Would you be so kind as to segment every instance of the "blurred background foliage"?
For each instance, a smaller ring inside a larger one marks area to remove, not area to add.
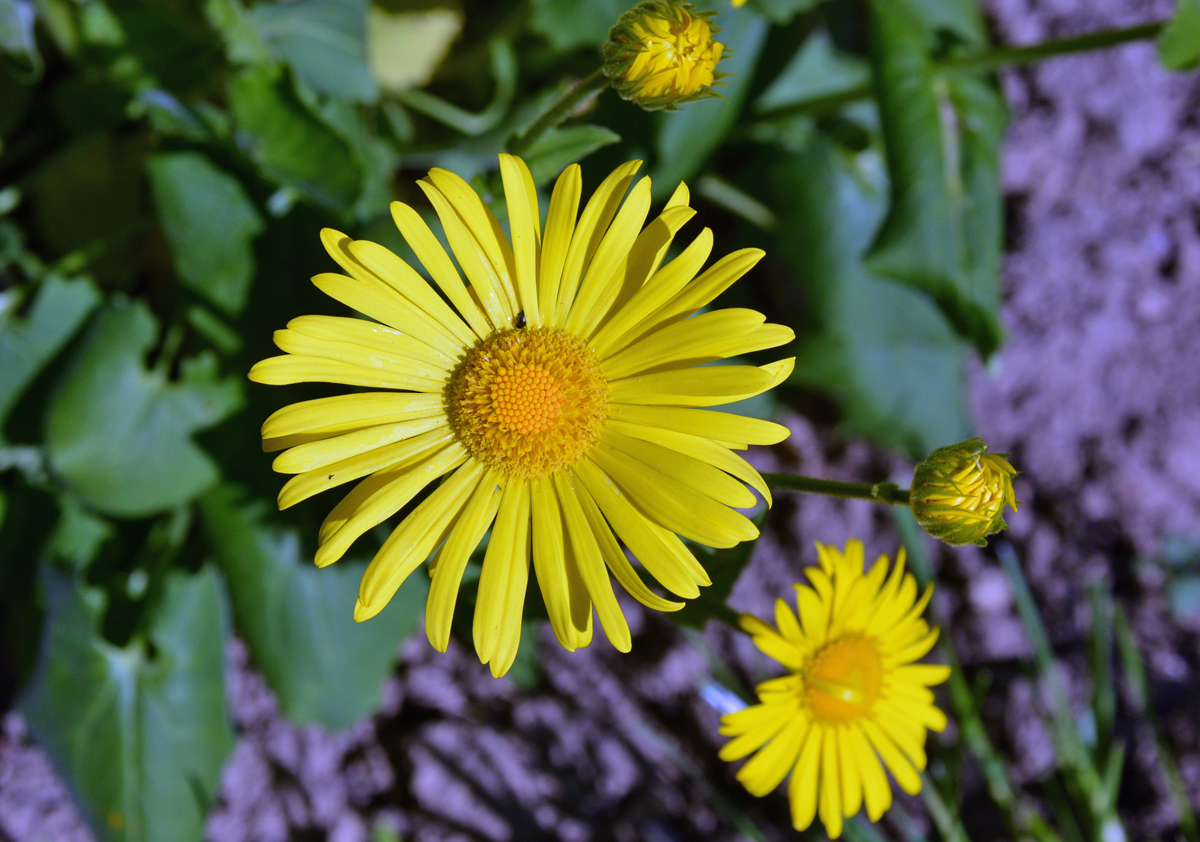
[[[17,705],[66,778],[98,835],[113,840],[195,840],[233,738],[225,708],[223,646],[231,626],[243,637],[289,718],[338,729],[373,711],[399,643],[418,623],[428,582],[414,575],[380,618],[357,626],[350,617],[364,556],[320,572],[308,565],[324,502],[274,512],[278,481],[259,448],[258,426],[281,403],[329,393],[324,386],[294,386],[285,397],[244,380],[251,363],[271,354],[271,332],[294,316],[337,308],[306,281],[331,267],[317,236],[324,225],[381,242],[419,266],[389,220],[388,203],[399,198],[434,219],[413,183],[433,165],[471,179],[504,221],[496,157],[574,83],[598,66],[598,48],[628,0],[259,0],[0,0],[0,446],[0,703]],[[769,257],[733,295],[797,329],[795,376],[778,398],[912,457],[969,435],[961,392],[966,355],[988,358],[1004,340],[997,314],[1003,215],[997,167],[1006,109],[988,67],[971,61],[990,47],[975,0],[752,0],[739,11],[714,0],[728,56],[722,96],[670,113],[645,114],[611,93],[601,94],[524,152],[539,188],[576,160],[592,187],[618,162],[641,157],[661,201],[684,179],[723,253],[745,246],[765,247]],[[1174,67],[1195,63],[1200,6],[1184,2],[1163,54]],[[685,613],[690,626],[727,611],[722,602],[751,548],[721,560],[720,586]],[[745,411],[770,416],[779,406],[758,400]],[[1196,584],[1184,564],[1180,589]],[[513,673],[536,675],[524,660]]]

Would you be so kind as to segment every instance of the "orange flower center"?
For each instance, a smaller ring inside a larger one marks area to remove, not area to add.
[[[489,465],[522,477],[540,477],[573,464],[595,443],[607,414],[606,400],[607,384],[591,352],[576,336],[561,330],[539,328],[504,331],[490,336],[466,355],[454,372],[446,392],[447,413],[457,437],[474,457]]]
[[[847,723],[868,713],[879,693],[882,675],[882,660],[874,643],[861,635],[841,637],[826,644],[810,658],[803,671],[805,696],[814,715],[830,723]]]

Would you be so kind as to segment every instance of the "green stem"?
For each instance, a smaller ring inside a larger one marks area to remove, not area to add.
[[[948,74],[990,72],[1005,67],[1020,66],[1057,56],[1115,46],[1123,43],[1157,37],[1168,21],[1160,21],[1126,28],[1103,30],[1075,37],[1048,41],[1021,47],[1002,47],[974,55],[956,57],[937,62],[934,68],[936,72]],[[874,91],[873,82],[869,81],[848,89],[795,103],[763,113],[763,119],[776,119],[807,115],[829,113],[851,103],[870,97]]]
[[[767,473],[762,476],[769,487],[776,490],[790,490],[817,493],[851,499],[860,499],[892,505],[909,505],[909,490],[900,488],[892,483],[869,484],[827,480],[799,475],[778,473]]]
[[[561,123],[590,95],[607,87],[611,82],[601,67],[583,79],[568,91],[525,132],[509,144],[509,151],[515,155],[520,155],[528,151],[545,132]]]

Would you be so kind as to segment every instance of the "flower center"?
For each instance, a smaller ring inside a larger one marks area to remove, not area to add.
[[[842,637],[827,643],[810,658],[804,670],[804,693],[814,715],[828,722],[837,723],[849,722],[869,712],[879,692],[882,674],[882,662],[876,646],[868,639],[860,635]]]
[[[493,334],[468,353],[455,370],[446,391],[447,412],[455,434],[473,456],[488,465],[522,477],[537,478],[573,464],[595,443],[607,414],[606,401],[607,383],[590,350],[575,336],[562,330],[538,328],[511,330]]]

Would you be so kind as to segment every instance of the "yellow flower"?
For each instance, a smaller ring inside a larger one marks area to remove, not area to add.
[[[274,336],[285,355],[258,362],[249,377],[260,383],[331,382],[370,390],[294,404],[274,413],[263,426],[264,450],[280,451],[273,468],[294,475],[278,496],[281,509],[353,480],[362,480],[331,512],[320,530],[316,563],[322,567],[338,560],[358,537],[394,515],[443,478],[398,524],[363,576],[354,618],[361,621],[378,614],[408,575],[436,550],[425,623],[431,645],[446,650],[458,590],[468,559],[490,527],[472,630],[478,655],[499,676],[509,669],[516,654],[531,560],[558,641],[571,650],[591,642],[593,606],[608,638],[622,652],[630,648],[630,631],[613,593],[609,571],[634,598],[657,610],[677,610],[683,604],[654,594],[626,558],[618,539],[668,592],[691,599],[710,579],[680,537],[724,548],[758,536],[753,523],[734,509],[754,505],[747,483],[770,500],[763,478],[732,450],[783,440],[788,430],[769,422],[700,409],[743,399],[772,388],[792,372],[791,358],[763,366],[700,364],[787,343],[794,333],[749,309],[726,309],[696,315],[764,255],[748,248],[720,259],[696,278],[713,246],[707,227],[674,260],[662,265],[674,235],[694,214],[683,184],[649,226],[650,180],[644,177],[621,202],[641,162],[625,163],[601,184],[578,217],[582,179],[577,164],[567,168],[554,186],[544,232],[531,174],[519,157],[499,156],[512,244],[489,209],[462,178],[437,168],[419,183],[440,218],[457,267],[417,211],[399,202],[392,205],[393,220],[442,295],[401,258],[379,245],[325,229],[321,240],[346,274],[321,273],[312,280],[327,295],[374,320],[302,315]]]
[[[711,88],[715,81],[726,75],[715,71],[724,51],[723,45],[713,40],[714,28],[708,19],[710,12],[697,12],[690,4],[664,0],[648,0],[621,16],[603,48],[605,60],[604,70],[621,96],[648,110],[674,110],[678,104],[717,95]]]
[[[916,519],[928,533],[952,545],[974,544],[984,547],[987,536],[1008,528],[1003,516],[1005,504],[1017,511],[1017,503],[1011,479],[1018,473],[1002,454],[987,453],[988,447],[979,437],[936,450],[915,468],[909,503]]]
[[[806,829],[818,813],[832,839],[840,835],[844,817],[853,816],[865,804],[868,817],[874,822],[891,806],[892,796],[880,759],[906,793],[918,793],[926,760],[924,748],[926,729],[942,731],[948,723],[928,688],[947,679],[949,667],[913,663],[930,651],[939,633],[920,617],[933,591],[930,585],[918,600],[916,579],[905,573],[902,547],[889,577],[887,556],[881,556],[865,575],[862,542],[849,541],[843,551],[817,544],[821,566],[806,571],[812,586],[796,584],[799,620],[782,598],[776,602],[776,627],[748,614],[739,622],[760,649],[792,672],[757,686],[760,703],[724,717],[721,732],[733,738],[721,751],[720,758],[731,762],[758,751],[736,775],[749,791],[760,798],[773,790],[790,774],[788,794],[795,829]]]
[[[748,0],[731,0],[731,5],[735,8],[739,8],[745,5]]]

